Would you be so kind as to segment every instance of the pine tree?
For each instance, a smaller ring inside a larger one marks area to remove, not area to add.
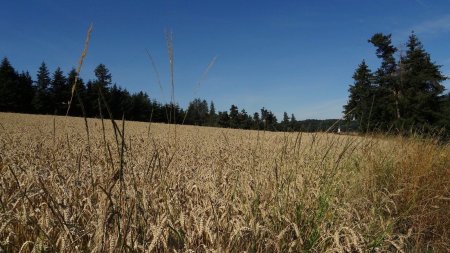
[[[100,99],[101,104],[103,109],[101,110],[106,111],[106,106],[104,103],[109,100],[109,86],[111,85],[112,81],[112,76],[109,71],[104,64],[99,64],[94,71],[96,78],[93,83],[94,98],[95,100]],[[91,101],[91,103],[93,102],[93,106],[92,106],[94,114],[98,114],[99,112],[98,103],[97,101]]]
[[[373,75],[364,60],[359,65],[353,76],[354,81],[353,85],[350,85],[349,92],[349,99],[347,103],[344,107],[344,111],[343,112],[347,120],[355,120],[359,122],[361,132],[368,130],[367,127],[370,127],[369,121],[371,120],[371,112],[373,105],[374,95],[375,97],[374,88],[372,85]]]
[[[238,128],[243,129],[251,129],[252,127],[252,120],[251,116],[249,116],[245,109],[242,109],[239,114],[238,116],[238,120],[239,124]]]
[[[447,93],[447,94],[440,97],[440,99],[442,111],[443,112],[439,121],[437,124],[437,126],[445,129],[446,131],[447,136],[450,138],[450,92]]]
[[[206,124],[208,120],[208,104],[206,100],[202,100],[198,98],[190,102],[187,110],[186,123],[187,124],[196,125],[201,125],[199,126],[206,125]]]
[[[239,119],[239,111],[237,106],[233,104],[232,106],[231,104],[229,116],[230,120],[230,127],[233,128],[238,128],[240,124]]]
[[[290,120],[290,127],[291,129],[296,131],[297,129],[298,131],[297,126],[297,121],[295,116],[292,112]]]
[[[141,92],[136,93],[131,96],[131,108],[129,113],[130,115],[129,116],[125,115],[128,118],[132,120],[139,121],[148,121],[149,118],[151,114],[152,109],[151,102],[147,93],[141,91]]]
[[[93,81],[89,80],[86,84],[86,89],[83,102],[84,104],[86,115],[89,117],[93,117],[97,115],[98,115],[99,111],[98,104],[99,99],[101,99],[99,95],[98,89],[95,89],[95,86]],[[101,102],[102,105],[103,101],[99,101]]]
[[[217,124],[217,116],[216,112],[215,105],[213,102],[213,101],[210,102],[209,115],[209,121],[208,125],[211,126],[216,126]]]
[[[53,107],[56,114],[63,114],[66,112],[67,108],[68,101],[70,100],[71,89],[70,89],[67,78],[64,75],[63,71],[58,67],[53,74],[52,80],[51,81],[50,92],[52,100]]]
[[[109,71],[104,64],[99,64],[94,71],[96,77],[95,84],[96,85],[104,89],[107,89],[110,85],[112,81],[112,76]]]
[[[431,125],[437,122],[442,117],[443,109],[441,105],[439,97],[445,89],[441,82],[447,79],[439,70],[440,66],[431,61],[430,56],[424,49],[422,44],[413,32],[408,39],[406,56],[403,61],[405,72],[402,79],[402,83],[404,86],[404,96],[403,105],[405,109],[404,114],[405,121],[407,125]]]
[[[219,112],[218,115],[218,123],[220,127],[226,128],[230,127],[230,118],[227,111],[223,111],[225,112]]]
[[[397,64],[394,55],[398,50],[392,44],[391,39],[391,35],[386,35],[379,33],[377,33],[368,41],[376,47],[376,53],[378,58],[382,59],[381,67],[375,72],[375,77],[377,88],[375,89],[374,106],[372,111],[371,120],[377,123],[380,128],[389,128],[397,118],[397,120],[401,118],[400,105],[401,89],[398,75],[397,74]]]
[[[123,115],[130,119],[133,117],[130,113],[130,111],[132,107],[132,97],[129,92],[125,89],[122,88],[116,84],[114,84],[110,90],[109,94],[109,98],[108,102],[111,113],[114,119],[121,119]],[[146,101],[144,106],[148,106]],[[147,115],[148,117],[151,115]],[[149,119],[144,119],[147,120]]]
[[[290,119],[287,112],[284,112],[283,115],[283,120],[281,122],[281,126],[283,129],[283,130],[287,131],[290,127],[289,128],[290,123]]]
[[[261,119],[263,126],[264,129],[269,130],[274,130],[276,129],[275,126],[277,123],[277,119],[275,115],[269,110],[263,107],[261,110]]]
[[[33,81],[29,73],[27,72],[22,72],[18,77],[19,92],[17,100],[18,106],[18,112],[27,113],[32,113],[33,111],[32,104],[31,102],[33,98],[34,94],[33,85]]]
[[[85,108],[87,100],[86,98],[87,92],[82,78],[78,77],[77,80],[76,85],[73,96],[71,108],[69,112],[69,115],[77,116],[81,116],[83,115],[82,110],[82,108]],[[68,85],[69,89],[69,101],[72,94],[72,89],[75,84],[75,79],[77,76],[77,71],[73,68],[72,68],[68,75],[67,80]],[[67,110],[68,106],[67,104],[64,110]]]
[[[254,129],[258,129],[258,130],[262,128],[263,127],[262,124],[259,113],[257,112],[256,111],[253,115],[253,116],[252,120],[254,125],[253,127]]]
[[[151,102],[151,107],[152,111],[151,116],[151,121],[154,122],[166,122],[168,121],[168,117],[166,113],[165,109],[162,105],[162,104],[155,100],[154,100],[152,101]]]
[[[39,68],[37,75],[37,79],[35,87],[35,93],[32,102],[35,112],[39,114],[53,114],[52,107],[52,102],[50,94],[49,87],[51,81],[48,69],[44,61]]]
[[[18,83],[18,74],[12,66],[7,58],[4,58],[0,66],[0,111],[13,112],[17,112],[18,108],[17,98],[19,94]]]

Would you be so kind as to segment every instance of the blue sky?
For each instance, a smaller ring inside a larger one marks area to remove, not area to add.
[[[2,2],[0,10],[0,57],[8,57],[16,70],[29,70],[34,77],[40,62],[45,61],[52,72],[58,65],[66,72],[76,65],[83,47],[88,25],[93,22],[94,27],[87,56],[80,75],[86,80],[92,79],[95,66],[102,62],[111,70],[114,82],[133,92],[142,90],[148,92],[151,98],[164,102],[169,101],[169,68],[164,30],[171,29],[174,37],[175,67],[175,99],[184,108],[195,96],[214,101],[218,110],[228,110],[232,103],[252,113],[264,106],[274,112],[280,118],[283,112],[294,113],[298,119],[315,118],[341,118],[342,105],[346,103],[348,86],[352,83],[352,74],[361,60],[365,59],[374,71],[380,63],[375,56],[374,49],[367,41],[375,32],[392,33],[394,45],[399,46],[406,41],[410,32],[414,30],[435,62],[441,65],[443,73],[450,76],[450,0],[397,0],[371,1],[349,0],[309,1],[186,1],[81,1],[17,0]],[[158,68],[163,85],[163,94],[160,90],[145,49],[151,52]],[[198,85],[204,70],[216,55],[217,60],[205,79]],[[446,87],[450,88],[449,82],[445,82]]]

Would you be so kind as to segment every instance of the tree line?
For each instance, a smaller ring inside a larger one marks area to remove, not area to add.
[[[427,132],[438,129],[450,129],[450,93],[444,94],[445,89],[441,82],[447,79],[440,71],[440,66],[433,62],[414,32],[410,35],[404,52],[392,45],[391,35],[376,33],[368,40],[376,49],[376,56],[381,59],[381,66],[373,73],[363,59],[353,74],[354,83],[350,85],[348,102],[344,107],[344,120],[336,124],[337,119],[321,120],[296,120],[295,115],[285,112],[280,122],[272,111],[263,107],[258,112],[250,113],[233,104],[227,111],[217,111],[214,102],[198,98],[190,102],[186,109],[175,103],[161,103],[144,92],[131,93],[126,89],[112,82],[112,76],[105,64],[100,64],[94,69],[95,79],[86,82],[77,76],[76,70],[72,69],[66,75],[59,67],[51,74],[45,62],[40,65],[35,81],[27,71],[17,72],[6,57],[0,63],[0,112],[11,112],[62,115],[99,117],[139,121],[183,124],[218,127],[278,131],[336,131],[338,127],[343,131],[371,132],[376,131],[393,131],[404,132],[418,129]],[[74,101],[68,111],[69,103],[76,77],[77,78]]]
[[[152,98],[145,92],[131,93],[126,89],[112,82],[112,75],[104,64],[100,64],[94,69],[95,79],[86,82],[81,78],[77,77],[76,69],[71,69],[67,75],[59,67],[51,74],[44,61],[39,67],[35,80],[25,71],[18,73],[11,64],[8,59],[4,57],[0,66],[0,111],[8,112],[61,115],[97,117],[132,120],[137,121],[169,123],[231,128],[277,131],[324,131],[334,124],[336,120],[313,120],[297,121],[294,114],[289,115],[285,112],[280,123],[272,111],[263,107],[259,112],[249,113],[244,109],[239,110],[237,106],[233,104],[228,111],[217,111],[213,101],[208,102],[203,99],[197,98],[190,102],[187,108],[183,109],[177,103],[161,103]],[[69,111],[68,109],[76,76],[77,78],[73,101]]]
[[[450,123],[450,93],[444,94],[445,88],[441,83],[447,79],[440,70],[440,66],[431,60],[430,54],[426,52],[416,34],[412,32],[407,42],[405,51],[392,45],[391,36],[376,32],[368,41],[376,48],[376,55],[382,61],[380,66],[374,73],[363,60],[353,74],[354,83],[349,88],[349,101],[344,107],[345,118],[356,125],[361,132],[382,131],[392,131],[404,133],[413,130],[426,132],[449,129]]]

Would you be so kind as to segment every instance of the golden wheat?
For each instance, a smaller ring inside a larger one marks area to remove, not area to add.
[[[13,252],[87,252],[297,252],[301,251],[322,252],[420,252],[426,250],[444,252],[449,251],[450,203],[449,188],[450,148],[434,140],[393,137],[363,137],[328,134],[279,133],[187,126],[172,127],[164,124],[153,124],[150,132],[146,123],[125,122],[125,127],[117,136],[113,126],[96,119],[88,119],[90,139],[88,144],[84,119],[76,118],[0,113],[0,251]]]

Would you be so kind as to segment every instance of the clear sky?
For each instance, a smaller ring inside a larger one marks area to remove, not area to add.
[[[348,86],[352,83],[352,75],[358,64],[365,58],[372,70],[377,68],[380,62],[375,56],[375,49],[366,41],[376,32],[391,33],[395,47],[406,41],[411,31],[415,31],[434,61],[442,66],[443,73],[450,76],[450,0],[390,0],[368,1],[356,0],[298,1],[214,1],[163,0],[159,1],[97,1],[3,0],[0,9],[0,57],[7,57],[17,70],[29,70],[34,77],[41,62],[45,61],[52,72],[58,65],[66,72],[76,66],[83,47],[87,29],[91,22],[94,26],[87,56],[80,75],[86,80],[92,79],[95,66],[102,62],[111,70],[114,82],[132,92],[143,90],[149,93],[151,98],[164,102],[169,102],[169,68],[164,30],[170,28],[174,33],[175,71],[175,99],[184,108],[191,99],[198,97],[214,101],[218,110],[228,110],[232,103],[252,114],[263,106],[273,111],[280,118],[283,112],[294,113],[298,119],[315,118],[341,118],[342,105],[346,103]],[[146,48],[151,52],[158,68],[163,84],[163,94],[159,88],[151,64],[146,54]],[[198,85],[205,69],[216,55],[217,60],[205,79]],[[446,87],[450,88],[449,82],[445,82]]]

